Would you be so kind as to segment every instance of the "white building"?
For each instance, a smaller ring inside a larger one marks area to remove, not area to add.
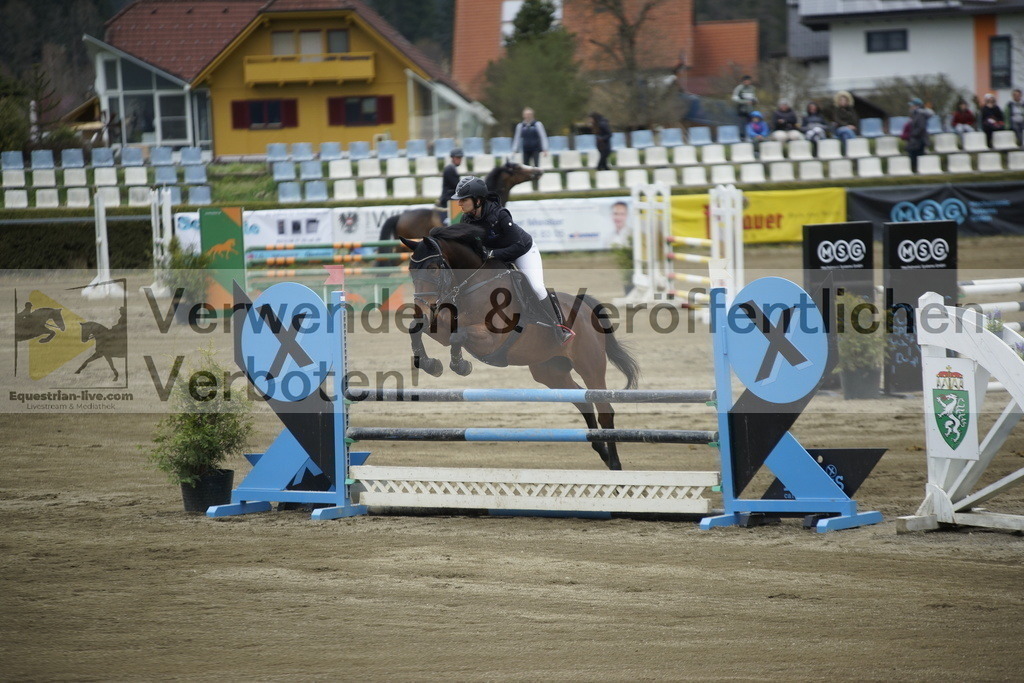
[[[999,102],[1007,102],[1012,88],[1024,86],[1024,0],[796,0],[800,24],[814,31],[827,31],[828,90],[871,91],[878,80],[896,77],[911,78],[944,74],[960,89],[980,96],[994,91]],[[799,46],[809,53],[806,35],[795,31]],[[812,59],[817,55],[803,54],[803,59]]]

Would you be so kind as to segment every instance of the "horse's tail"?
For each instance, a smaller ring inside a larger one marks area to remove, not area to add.
[[[605,349],[607,357],[617,369],[624,374],[627,380],[625,389],[634,389],[638,387],[641,374],[639,363],[631,353],[627,345],[617,339],[614,334],[611,321],[601,314],[606,310],[604,305],[594,297],[584,294],[579,297],[594,311],[593,320],[602,327],[601,331],[605,339]]]
[[[401,214],[395,214],[385,220],[380,231],[379,240],[391,240],[396,239],[397,225]]]

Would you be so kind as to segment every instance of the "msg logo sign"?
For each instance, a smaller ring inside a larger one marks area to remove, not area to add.
[[[924,200],[916,203],[907,201],[897,203],[891,210],[890,219],[894,222],[913,222],[943,220],[951,220],[961,225],[968,217],[968,210],[966,204],[958,199],[950,198],[940,202],[933,200]]]

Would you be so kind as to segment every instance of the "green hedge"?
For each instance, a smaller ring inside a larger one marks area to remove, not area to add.
[[[96,267],[94,223],[90,218],[80,223],[65,223],[22,225],[9,225],[0,227],[0,269],[92,269]],[[111,267],[115,269],[132,269],[149,267],[152,262],[152,231],[148,216],[137,221],[108,223]]]

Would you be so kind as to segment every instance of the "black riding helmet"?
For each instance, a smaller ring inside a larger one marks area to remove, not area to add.
[[[477,198],[482,200],[487,197],[488,190],[484,181],[478,177],[472,176],[465,176],[459,180],[456,190],[450,199],[459,200],[467,198]]]

